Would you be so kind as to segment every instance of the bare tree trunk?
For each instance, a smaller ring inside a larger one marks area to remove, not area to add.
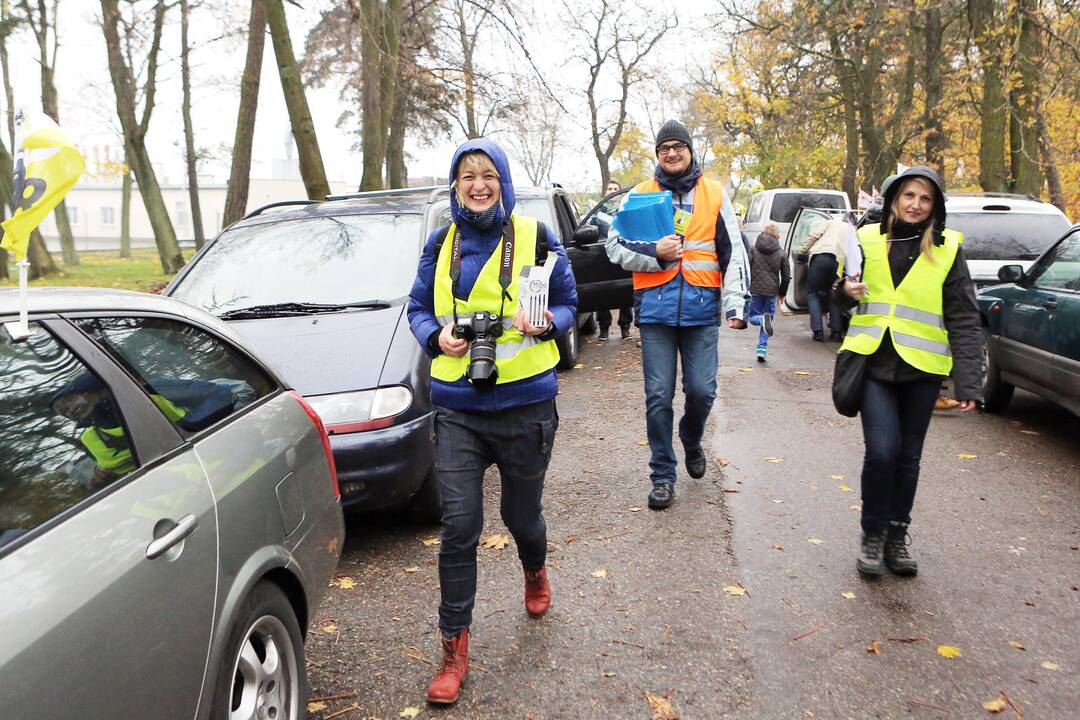
[[[251,0],[251,9],[249,18],[247,55],[241,83],[241,88],[229,181],[222,223],[223,227],[230,225],[246,213],[250,176],[252,145],[260,84],[266,25],[266,16],[263,0]]]
[[[324,200],[330,193],[314,126],[292,47],[287,21],[282,0],[265,0],[266,20],[270,30],[282,87],[289,114],[292,131],[298,150],[300,171],[309,199],[314,200]]]
[[[1067,202],[1064,191],[1062,178],[1057,163],[1056,153],[1051,140],[1046,119],[1040,103],[1036,108],[1036,118],[1039,141],[1039,147],[1042,169],[1046,177],[1048,191],[1051,203],[1057,207],[1063,212],[1067,212]]]
[[[191,115],[191,87],[188,34],[189,20],[189,0],[181,0],[181,69],[182,91],[182,108],[188,181],[188,186],[195,245],[196,249],[201,249],[205,243],[198,187],[197,160],[195,151]]]
[[[408,186],[408,180],[404,146],[408,119],[408,110],[406,97],[408,90],[408,81],[404,78],[399,78],[395,90],[394,113],[390,123],[386,159],[386,171],[389,188],[400,188]]]
[[[924,9],[925,31],[923,35],[925,43],[923,62],[923,82],[925,94],[924,123],[926,164],[944,176],[944,150],[947,145],[940,105],[943,97],[942,58],[942,36],[943,32],[940,6],[932,5]]]
[[[145,138],[153,108],[156,89],[157,58],[160,48],[162,29],[167,8],[163,0],[158,0],[155,8],[151,46],[148,53],[142,118],[137,122],[135,111],[135,80],[122,52],[118,28],[120,13],[117,0],[101,0],[102,6],[103,29],[107,46],[110,74],[117,102],[117,112],[125,137],[125,151],[138,185],[154,234],[163,271],[169,274],[175,273],[183,266],[184,260],[145,145]]]
[[[9,0],[0,0],[0,22],[4,22],[6,29],[0,40],[0,65],[2,65],[2,71],[6,105],[6,123],[8,131],[8,143],[14,150],[15,142],[15,131],[14,116],[15,112],[12,87],[10,78],[6,40],[11,31],[7,24],[10,17]]]
[[[125,149],[123,165],[120,226],[120,258],[131,258],[130,218],[131,212],[132,181],[129,160]]]
[[[858,205],[858,191],[857,180],[859,160],[859,136],[857,112],[854,99],[857,95],[851,69],[842,60],[839,38],[833,32],[830,36],[830,45],[834,59],[834,71],[839,81],[842,95],[841,101],[843,106],[845,137],[845,165],[842,173],[841,188],[848,196],[852,208]]]
[[[387,0],[385,7],[380,0],[361,0],[361,46],[363,57],[362,124],[363,174],[360,186],[361,191],[383,189],[383,170],[387,160],[389,141],[388,136],[397,98],[396,89],[404,8],[402,0]]]
[[[464,87],[464,107],[466,123],[467,138],[472,139],[480,137],[479,127],[476,116],[476,97],[474,55],[476,41],[479,34],[479,26],[470,37],[466,23],[465,10],[467,2],[459,2],[457,7],[458,13],[458,30],[462,52],[462,71]]]
[[[1007,189],[1005,157],[1006,129],[1007,117],[1002,65],[1002,46],[997,25],[996,0],[968,0],[968,15],[972,36],[979,49],[979,57],[983,78],[982,97],[980,109],[979,172],[979,182],[983,190],[989,192],[1000,192]]]
[[[1037,21],[1038,0],[1019,0],[1016,5],[1020,30],[1017,55],[1018,66],[1015,85],[1011,88],[1012,112],[1010,126],[1011,163],[1013,186],[1015,192],[1037,196],[1041,194],[1043,182],[1039,159],[1039,135],[1037,126],[1036,111],[1040,91],[1038,69],[1041,65],[1042,43]]]

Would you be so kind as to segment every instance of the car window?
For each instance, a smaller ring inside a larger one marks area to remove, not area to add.
[[[546,196],[540,196],[536,197],[518,197],[516,203],[515,212],[524,215],[533,217],[545,224],[556,232],[558,232],[559,227],[555,218],[553,217],[551,204]]]
[[[420,215],[371,214],[290,220],[226,230],[173,289],[171,295],[216,314],[247,307],[288,302],[342,304],[373,300],[391,300],[408,296],[416,272],[422,240],[422,219]]]
[[[838,218],[841,216],[812,212],[804,212],[799,215],[797,223],[795,223],[790,231],[791,239],[789,250],[794,251],[798,249],[806,240],[809,234],[820,227],[826,222],[833,218]]]
[[[1067,220],[1060,215],[1010,212],[978,212],[974,213],[948,212],[945,226],[963,233],[963,248],[965,258],[969,260],[1034,260],[1069,228]]]
[[[1061,242],[1045,257],[1039,263],[1032,273],[1033,285],[1040,288],[1080,291],[1080,233],[1073,233]]]
[[[791,223],[800,208],[827,208],[842,209],[846,208],[845,199],[842,195],[838,195],[822,193],[803,193],[787,192],[775,194],[770,211],[770,220],[776,222]]]
[[[138,468],[139,464],[118,406],[110,389],[81,361],[44,329],[32,324],[36,331],[24,341],[14,342],[0,335],[0,519],[0,548]]]
[[[209,333],[183,322],[156,317],[106,317],[76,320],[76,324],[137,378],[150,397],[167,418],[185,435],[196,433],[225,418],[273,391],[274,385],[264,372],[237,350]]]
[[[746,214],[745,223],[755,223],[760,221],[764,198],[764,194],[757,194],[752,199],[748,210]]]

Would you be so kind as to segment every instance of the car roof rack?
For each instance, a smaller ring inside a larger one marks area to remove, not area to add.
[[[446,186],[422,186],[418,187],[398,188],[350,193],[331,195],[326,196],[327,201],[368,198],[374,197],[398,195],[412,193],[429,192],[433,190],[446,188]]]
[[[285,201],[279,201],[262,206],[251,212],[243,216],[243,219],[248,219],[259,215],[267,210],[279,207],[308,205],[317,203],[317,201],[309,200],[289,200]]]
[[[948,196],[963,197],[983,197],[994,198],[1017,199],[1024,199],[1039,202],[1044,202],[1041,198],[1030,194],[999,192],[986,192],[977,191],[973,192],[951,192]]]

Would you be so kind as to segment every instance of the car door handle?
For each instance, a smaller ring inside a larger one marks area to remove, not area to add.
[[[1056,308],[1058,304],[1056,299],[1050,299],[1043,302],[1043,307],[1048,310],[1052,310]]]
[[[184,540],[192,534],[198,525],[198,519],[192,514],[188,514],[179,521],[176,526],[164,535],[154,540],[147,546],[146,555],[147,559],[156,559],[173,547]]]

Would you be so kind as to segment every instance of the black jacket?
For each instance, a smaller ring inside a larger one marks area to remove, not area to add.
[[[790,273],[786,256],[780,249],[778,240],[772,236],[760,233],[749,253],[751,279],[749,289],[750,294],[774,297],[787,294]]]
[[[961,246],[942,286],[942,306],[944,321],[953,358],[952,376],[957,400],[982,400],[982,347],[981,324],[973,286]],[[941,377],[914,368],[898,355],[892,343],[890,334],[886,333],[877,351],[870,357],[867,367],[867,376],[883,382],[907,382]],[[908,240],[893,240],[889,247],[889,264],[894,286],[900,284],[921,252],[919,237]],[[885,198],[885,222],[892,197],[906,176],[916,175],[928,179],[939,190],[935,202],[934,225],[942,229],[944,216],[944,198],[937,175],[926,168],[915,167],[905,172],[892,183]],[[839,280],[834,287],[833,297],[841,307],[852,308],[858,303],[843,291]]]

